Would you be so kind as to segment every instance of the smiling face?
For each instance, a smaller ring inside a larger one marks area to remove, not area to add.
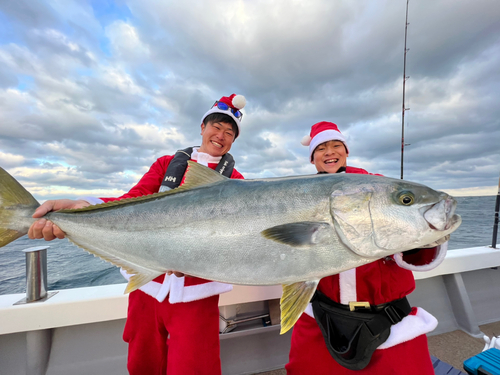
[[[336,173],[341,166],[346,167],[346,159],[348,155],[346,148],[343,142],[335,140],[331,140],[320,144],[316,148],[313,153],[313,160],[312,162],[315,166],[318,172]]]
[[[220,122],[209,122],[206,124],[201,124],[202,143],[199,149],[199,152],[203,152],[215,157],[224,155],[229,151],[235,138],[235,133],[231,124]]]

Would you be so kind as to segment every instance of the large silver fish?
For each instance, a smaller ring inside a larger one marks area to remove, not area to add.
[[[44,216],[61,228],[73,243],[134,275],[126,288],[126,292],[133,291],[168,270],[174,270],[207,279],[235,284],[258,285],[283,284],[283,295],[281,301],[282,333],[290,329],[307,306],[321,278],[363,265],[392,254],[416,248],[432,247],[445,241],[461,222],[460,216],[454,214],[456,203],[452,197],[419,184],[378,176],[351,174],[333,174],[249,180],[232,180],[194,162],[189,162],[184,185],[166,192],[78,209],[52,212]],[[18,182],[2,169],[0,173],[0,247],[25,234],[34,220],[30,217],[39,204]]]

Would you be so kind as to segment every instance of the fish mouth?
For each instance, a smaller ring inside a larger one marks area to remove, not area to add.
[[[454,230],[461,221],[461,217],[455,214],[456,206],[457,204],[455,199],[448,195],[444,195],[443,198],[436,203],[430,206],[423,214],[424,218],[426,221],[430,229],[438,231],[448,231],[452,229],[450,232]]]
[[[421,247],[424,248],[431,248],[442,245],[444,243],[450,240],[450,234],[447,235],[431,243]],[[455,215],[459,217],[461,216]]]
[[[423,212],[423,216],[432,231],[443,232],[444,236],[435,241],[420,247],[395,254],[394,258],[397,264],[413,271],[424,271],[433,269],[443,261],[447,252],[450,233],[456,230],[461,223],[461,216],[454,213],[457,205],[456,200],[446,194],[442,194],[440,200],[436,203],[432,205]]]
[[[413,271],[426,271],[434,268],[442,262],[446,256],[450,235],[461,223],[461,219],[460,215],[455,214],[456,204],[455,199],[445,194],[443,194],[441,199],[436,203],[430,206],[423,214],[423,216],[431,230],[436,231],[443,232],[444,236],[435,241],[420,247],[395,254],[394,259],[399,266],[404,265],[404,267]]]

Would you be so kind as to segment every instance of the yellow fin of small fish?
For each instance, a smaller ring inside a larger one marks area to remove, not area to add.
[[[331,224],[324,222],[296,222],[294,223],[290,223],[269,228],[261,232],[262,236],[268,239],[294,247],[309,246],[318,244],[324,235],[328,233],[328,229],[332,229]]]
[[[225,181],[230,179],[211,169],[198,163],[189,160],[187,170],[185,175],[184,184],[174,189],[159,193],[156,193],[134,198],[129,198],[90,206],[78,209],[70,209],[57,211],[60,213],[74,213],[104,209],[122,205],[141,203],[147,201],[158,199],[164,196],[169,195],[176,194],[199,187],[219,182]]]
[[[282,286],[283,292],[280,303],[281,309],[281,329],[280,334],[284,334],[293,326],[303,313],[311,299],[317,287],[319,280],[315,280],[311,281],[307,281],[290,284],[286,284]]]

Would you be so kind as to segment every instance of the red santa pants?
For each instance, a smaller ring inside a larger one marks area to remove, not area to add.
[[[130,294],[128,312],[123,338],[128,344],[128,360],[127,367],[130,375],[184,375],[188,374],[211,375],[221,374],[219,335],[219,324],[218,295],[191,302],[170,304],[167,299],[161,303],[152,297],[139,290]]]
[[[434,375],[434,371],[427,345],[427,338],[424,334],[414,339],[389,348],[375,351],[368,366],[362,370],[353,371],[345,368],[336,362],[329,353],[320,330],[315,320],[304,313],[293,328],[291,347],[289,362],[286,366],[287,375],[307,375],[311,374],[320,375],[372,375],[376,374],[393,375]]]

